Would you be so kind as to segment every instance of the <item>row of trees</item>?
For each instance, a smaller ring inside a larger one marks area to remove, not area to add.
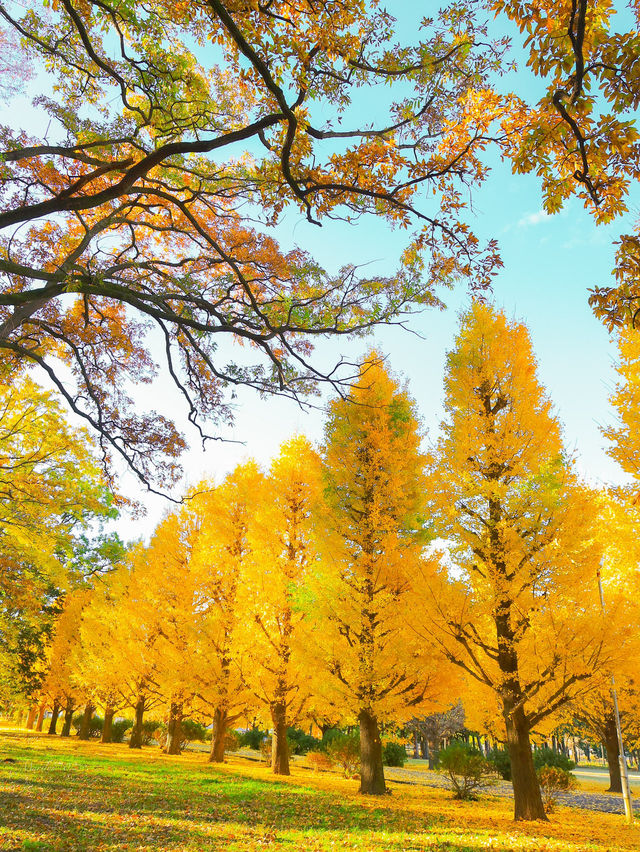
[[[626,670],[634,637],[630,587],[638,580],[633,507],[582,484],[563,448],[559,424],[539,382],[527,329],[487,305],[474,304],[464,318],[445,376],[447,418],[436,446],[423,455],[415,405],[374,353],[362,367],[350,401],[340,398],[330,404],[323,445],[317,453],[303,437],[288,442],[266,475],[252,461],[239,466],[219,487],[202,482],[182,509],[166,516],[148,546],[135,546],[117,571],[66,597],[40,694],[71,713],[78,703],[103,706],[106,720],[125,705],[136,709],[131,745],[137,745],[144,712],[161,702],[169,712],[169,751],[175,751],[182,716],[195,714],[213,719],[212,760],[222,760],[227,727],[248,713],[261,715],[273,730],[273,770],[288,774],[286,727],[305,718],[328,724],[358,721],[361,745],[361,791],[376,794],[385,792],[379,723],[398,722],[451,703],[451,695],[464,694],[471,726],[504,739],[510,755],[517,819],[544,818],[544,809],[531,757],[531,732],[557,723],[561,713],[597,690],[607,695],[606,678],[612,670],[634,691]],[[596,574],[604,555],[608,617],[600,610]]]

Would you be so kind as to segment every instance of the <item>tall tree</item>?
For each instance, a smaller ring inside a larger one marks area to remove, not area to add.
[[[497,260],[495,245],[481,246],[463,221],[468,192],[486,176],[479,158],[506,103],[491,88],[488,77],[498,66],[504,43],[491,43],[473,10],[452,7],[418,24],[414,43],[398,45],[393,17],[376,2],[328,0],[320,4],[242,4],[210,0],[186,6],[153,0],[142,15],[132,6],[115,2],[86,4],[65,0],[24,10],[7,3],[0,14],[36,71],[44,70],[53,87],[34,102],[43,133],[6,125],[1,132],[3,167],[0,182],[7,205],[0,215],[3,251],[0,261],[0,345],[8,363],[23,359],[39,364],[76,412],[98,430],[105,454],[123,457],[147,484],[171,481],[182,441],[170,419],[133,409],[126,382],[149,381],[155,370],[147,333],[153,327],[164,342],[165,366],[185,400],[192,422],[222,424],[231,419],[230,393],[240,383],[266,392],[303,393],[324,373],[307,360],[314,337],[357,331],[395,318],[412,303],[437,304],[433,285],[463,276],[484,287]],[[302,250],[282,250],[265,230],[293,208],[314,224],[336,215],[350,221],[368,212],[416,231],[394,276],[362,279],[352,266],[328,275]],[[359,123],[352,117],[370,86],[382,91],[376,123]],[[65,361],[78,387],[72,390],[57,367]],[[256,344],[236,358],[231,341]]]
[[[317,523],[324,568],[313,584],[311,609],[316,613],[315,633],[324,666],[329,674],[328,686],[338,694],[344,711],[357,718],[360,730],[361,758],[360,792],[378,795],[385,792],[380,724],[386,718],[400,719],[423,701],[433,672],[421,667],[421,654],[407,633],[405,618],[412,599],[407,579],[418,559],[422,542],[420,508],[425,485],[418,422],[413,401],[386,370],[375,353],[362,366],[351,399],[336,399],[330,406],[322,454],[324,467],[326,512]]]
[[[271,765],[274,774],[290,775],[287,728],[296,723],[309,701],[310,695],[308,671],[309,662],[299,627],[305,614],[298,598],[317,559],[312,542],[312,529],[315,523],[312,513],[318,502],[320,487],[320,459],[306,439],[298,436],[283,445],[264,483],[262,498],[255,507],[250,536],[253,555],[240,592],[245,632],[246,655],[245,682],[267,712],[273,732]]]
[[[595,498],[579,485],[563,452],[560,427],[536,374],[536,365],[527,328],[491,306],[475,303],[463,317],[455,349],[449,354],[445,379],[447,420],[442,424],[429,489],[440,535],[451,540],[457,570],[442,566],[442,592],[426,616],[432,632],[434,611],[446,654],[500,698],[506,742],[511,759],[516,819],[543,819],[545,815],[531,754],[530,731],[587,686],[588,680],[604,659],[604,628],[597,595],[596,572],[601,551],[595,534],[597,506]],[[428,575],[433,590],[434,575]]]
[[[213,720],[212,742],[209,761],[223,762],[226,734],[231,724],[239,719],[254,702],[247,690],[243,677],[244,660],[242,646],[238,639],[239,624],[244,617],[239,601],[239,589],[247,580],[247,564],[253,555],[249,532],[256,503],[262,489],[263,475],[254,461],[239,465],[217,488],[198,487],[199,494],[191,503],[192,508],[202,520],[200,534],[196,540],[193,552],[194,570],[199,577],[200,609],[204,616],[198,662],[195,668],[197,683],[196,692],[202,710],[210,714]]]
[[[66,591],[85,582],[90,574],[108,569],[122,547],[116,535],[105,536],[100,533],[101,521],[115,516],[113,502],[85,431],[72,428],[64,419],[63,410],[52,394],[43,390],[27,376],[21,376],[12,386],[0,381],[0,648],[6,660],[3,689],[28,696],[37,692],[43,668],[43,654]]]

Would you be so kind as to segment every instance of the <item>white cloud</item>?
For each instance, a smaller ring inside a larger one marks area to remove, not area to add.
[[[528,214],[520,219],[517,223],[517,226],[521,228],[535,226],[539,224],[548,218],[549,218],[549,214],[542,209],[537,212]]]

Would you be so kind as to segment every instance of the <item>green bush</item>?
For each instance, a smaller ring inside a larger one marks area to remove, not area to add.
[[[205,742],[207,738],[208,732],[205,726],[201,723],[188,718],[183,718],[181,722],[181,748],[184,748],[187,743],[194,742]]]
[[[461,741],[455,741],[440,751],[439,757],[440,769],[449,778],[455,798],[465,800],[476,799],[479,790],[493,783],[495,770],[492,764],[476,749]]]
[[[543,766],[550,767],[560,768],[566,772],[571,772],[575,767],[575,763],[565,755],[557,752],[546,746],[545,746],[533,752],[533,761],[535,769],[539,771]]]
[[[111,739],[113,743],[123,743],[125,734],[133,725],[132,720],[126,719],[115,721],[112,722],[111,733]]]
[[[305,754],[311,750],[317,750],[321,745],[321,741],[299,729],[295,728],[288,728],[287,733],[287,738],[290,748],[290,753],[298,755]]]
[[[383,763],[385,766],[396,767],[403,767],[407,759],[407,755],[405,746],[398,742],[394,741],[389,741],[383,745],[382,754]]]
[[[100,738],[103,730],[104,720],[100,717],[96,715],[93,715],[90,722],[89,733],[90,738]],[[80,732],[83,717],[84,713],[78,713],[73,716],[72,720],[72,724],[76,731],[76,734]]]
[[[503,748],[494,748],[489,754],[487,758],[492,765],[499,776],[506,781],[510,781],[512,780],[510,756],[507,750]]]
[[[239,738],[240,748],[244,747],[256,750],[260,750],[262,742],[267,735],[266,732],[257,728],[252,728],[246,731],[239,732]]]
[[[141,742],[143,746],[149,746],[153,740],[159,743],[163,742],[167,732],[167,726],[163,723],[156,720],[143,720],[141,735]]]
[[[560,767],[548,766],[542,766],[537,772],[544,804],[547,812],[551,812],[555,807],[557,793],[561,791],[567,791],[576,787],[576,779],[570,772]]]
[[[327,746],[327,753],[331,759],[341,767],[345,777],[353,777],[357,770],[360,762],[360,740],[358,734],[347,734],[338,732],[338,735],[332,736]]]

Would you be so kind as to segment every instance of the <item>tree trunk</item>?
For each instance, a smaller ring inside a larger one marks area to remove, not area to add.
[[[606,751],[606,756],[610,780],[610,785],[606,792],[622,793],[622,784],[620,766],[620,755],[615,718],[612,712],[607,716],[604,731],[604,743]]]
[[[437,765],[440,747],[440,740],[434,739],[429,741],[428,746],[428,768],[431,770],[435,770]]]
[[[34,726],[37,714],[37,705],[33,704],[29,709],[27,718],[26,725],[27,730],[32,730]]]
[[[360,772],[361,782],[359,792],[364,794],[381,795],[387,792],[385,784],[382,756],[382,745],[376,717],[368,710],[363,709],[359,712],[361,763]]]
[[[93,713],[95,708],[90,701],[85,706],[78,736],[82,740],[90,740],[90,725]]]
[[[413,755],[414,759],[419,759],[420,755],[419,746],[419,739],[417,730],[414,730],[413,737]]]
[[[225,740],[228,724],[228,715],[226,709],[218,707],[215,711],[213,719],[212,738],[212,742],[208,762],[223,763],[225,754]]]
[[[64,722],[61,734],[62,737],[69,737],[71,732],[71,728],[74,708],[72,699],[68,698],[65,709]]]
[[[36,724],[36,729],[35,727],[36,732],[42,732],[43,728],[44,720],[45,716],[46,708],[44,703],[41,703],[38,712],[38,716]]]
[[[108,705],[105,709],[104,721],[101,739],[101,743],[112,743],[112,726],[115,709]]]
[[[507,740],[507,747],[510,755],[512,779],[514,795],[514,820],[546,820],[539,783],[534,767],[530,741],[529,723],[521,706],[510,713],[505,706],[505,716]]]
[[[165,753],[171,755],[177,755],[181,754],[182,727],[183,709],[183,704],[172,702],[170,708],[167,735],[164,750]]]
[[[52,710],[52,714],[48,730],[48,735],[55,735],[58,716],[60,711],[60,707],[58,702],[56,698]]]
[[[271,715],[273,724],[272,747],[272,757],[271,764],[273,774],[282,775],[290,775],[288,744],[287,741],[287,730],[286,707],[285,702],[276,702],[271,707]]]
[[[142,748],[142,729],[144,710],[144,697],[140,696],[135,706],[135,721],[131,733],[129,743],[129,748]]]

